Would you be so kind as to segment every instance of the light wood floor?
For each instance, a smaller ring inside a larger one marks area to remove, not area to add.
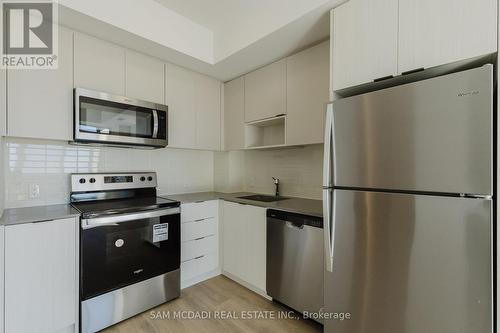
[[[139,333],[143,332],[152,333],[195,333],[199,332],[210,333],[230,332],[235,333],[241,332],[246,333],[319,333],[323,331],[322,326],[310,320],[296,319],[241,319],[242,311],[272,311],[277,317],[278,311],[291,311],[276,303],[271,302],[223,276],[219,276],[183,290],[181,291],[181,297],[151,310],[145,312],[134,317],[102,331],[106,333]],[[216,312],[221,313],[235,313],[240,319],[173,319],[174,311],[207,311],[214,316]],[[153,319],[151,311],[158,317]],[[170,319],[165,317],[169,313]],[[157,318],[162,315],[165,318]]]

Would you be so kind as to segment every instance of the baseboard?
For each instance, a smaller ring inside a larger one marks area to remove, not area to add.
[[[267,299],[268,300],[272,301],[272,298],[264,291],[246,282],[230,273],[227,272],[223,270],[221,274],[225,276],[241,285],[250,290]]]
[[[181,289],[184,289],[204,281],[222,274],[221,273],[221,269],[218,268],[209,272],[202,274],[191,279],[185,281],[181,281]]]

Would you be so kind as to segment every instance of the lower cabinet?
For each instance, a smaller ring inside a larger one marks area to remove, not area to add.
[[[75,218],[6,226],[4,238],[5,244],[5,279],[4,283],[5,297],[5,333],[27,333],[31,332],[46,333],[78,332],[78,224]]]
[[[223,256],[223,272],[232,278],[239,280],[255,291],[262,294],[266,294],[266,209],[259,207],[224,201],[222,212]]]
[[[219,224],[218,221],[219,211],[218,199],[204,202],[181,204],[181,287],[184,288],[220,274],[219,263],[219,240],[218,233]]]

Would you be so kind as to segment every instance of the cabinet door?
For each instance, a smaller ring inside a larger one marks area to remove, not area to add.
[[[245,75],[245,122],[249,122],[262,119],[274,117],[278,115],[286,113],[286,59],[283,59],[255,71]]]
[[[245,206],[235,203],[223,201],[223,220],[222,224],[223,250],[223,270],[245,281],[245,268],[248,264],[247,259],[248,253],[246,245],[247,234],[245,218]]]
[[[125,50],[119,46],[85,35],[79,33],[75,33],[74,52],[75,66],[74,70],[75,80],[75,86],[119,95],[125,95]]]
[[[73,85],[73,32],[59,28],[59,34],[58,69],[52,70],[8,70],[8,95],[7,99],[8,107],[8,136],[61,140],[67,141],[72,139]]]
[[[7,84],[6,79],[7,74],[5,69],[0,69],[0,136],[5,136],[6,134],[6,108],[7,104],[6,95],[7,90],[6,88]]]
[[[243,149],[245,145],[244,138],[244,121],[244,77],[239,78],[226,83],[225,82],[224,91],[224,130],[225,150],[234,150]]]
[[[248,206],[244,206],[245,214],[246,234],[242,236],[245,238],[245,258],[246,264],[243,279],[252,285],[264,292],[266,291],[266,209],[259,207],[247,205]]]
[[[398,38],[398,0],[351,0],[332,10],[332,33],[331,37],[332,47],[332,83],[334,91],[349,87],[371,82],[375,79],[397,74]]]
[[[164,100],[165,88],[165,76],[164,63],[158,60],[139,53],[126,50],[126,78],[126,96],[156,103],[165,104]]]
[[[5,227],[0,225],[0,300],[4,300],[5,285],[4,281],[5,275]],[[5,313],[4,309],[4,301],[0,301],[0,333],[4,333],[4,324],[5,322],[4,317]]]
[[[287,118],[286,122],[287,138],[287,144],[295,145],[299,144],[323,143],[325,104],[329,101],[329,42],[323,43],[287,58]]]
[[[196,128],[195,91],[195,76],[193,72],[187,70],[168,63],[166,67],[166,75],[167,79],[166,90],[166,102],[169,108],[168,123],[169,121],[169,147],[184,148],[196,148]]]
[[[196,146],[199,149],[214,150],[220,150],[221,115],[221,84],[218,80],[199,74],[195,74],[196,82],[195,87],[196,109]]]
[[[61,331],[71,325],[75,325],[77,318],[77,229],[75,218],[46,222],[32,223],[5,227],[5,332],[36,332],[45,333]]]
[[[420,68],[426,68],[448,63],[490,53],[497,52],[497,0],[399,0],[399,71],[403,72]]]

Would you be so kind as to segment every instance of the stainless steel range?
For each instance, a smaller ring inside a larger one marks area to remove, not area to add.
[[[72,174],[71,179],[72,183],[71,204],[81,212],[80,251],[80,291],[81,313],[81,332],[95,332],[170,300],[180,296],[180,203],[156,196],[156,174],[151,172],[141,173],[94,174]]]

